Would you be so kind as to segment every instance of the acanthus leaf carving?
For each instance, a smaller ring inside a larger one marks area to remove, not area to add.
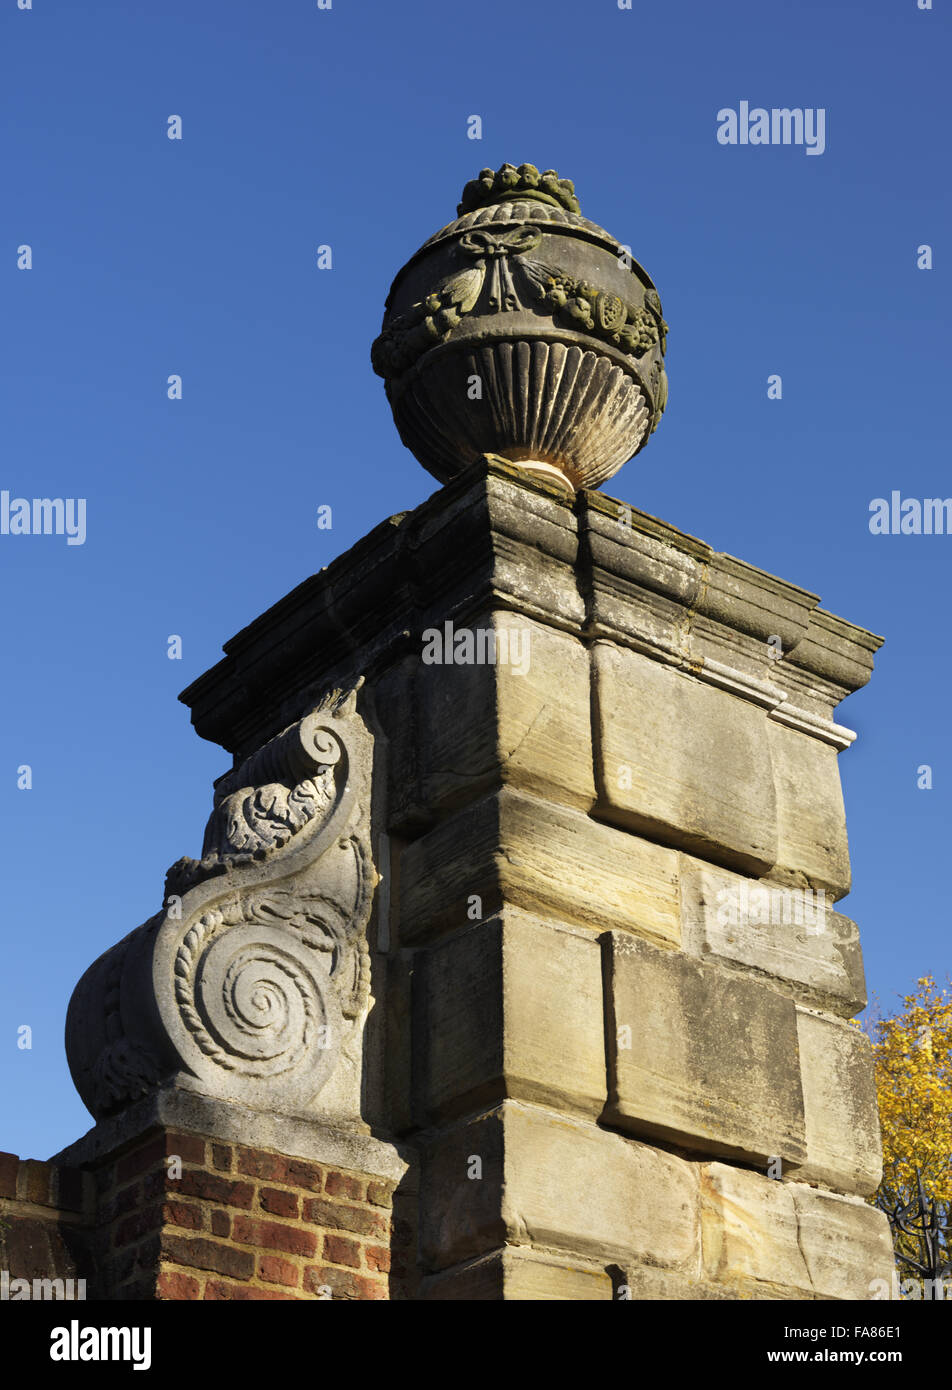
[[[182,858],[168,872],[166,894],[185,892],[200,880],[282,848],[306,826],[315,831],[328,822],[338,803],[347,775],[347,754],[332,724],[345,697],[337,689],[326,696],[310,714],[275,737],[217,782],[214,808],[206,827],[201,860]]]
[[[372,369],[379,375],[386,377],[403,372],[430,347],[444,340],[460,320],[473,309],[478,300],[485,279],[486,263],[481,262],[444,278],[427,297],[390,322],[371,346]]]
[[[94,1065],[94,1084],[103,1109],[111,1110],[148,1093],[161,1078],[161,1067],[152,1053],[137,1046],[124,1037],[106,1046]]]

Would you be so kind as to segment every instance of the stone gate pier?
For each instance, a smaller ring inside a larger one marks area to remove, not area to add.
[[[880,1182],[879,1132],[869,1046],[851,1020],[866,1004],[857,926],[835,909],[851,882],[838,756],[855,738],[835,717],[838,704],[868,680],[880,638],[818,607],[818,598],[596,490],[649,439],[666,405],[665,325],[656,288],[617,240],[581,216],[571,183],[508,164],[468,184],[457,216],[397,275],[374,356],[403,438],[444,485],[417,510],[387,520],[226,643],[224,659],[183,692],[198,734],[223,746],[233,762],[217,783],[200,855],[172,865],[152,916],[91,966],[73,994],[66,1036],[72,1074],[96,1126],[52,1162],[86,1193],[71,1215],[89,1277],[104,1297],[195,1299],[864,1299],[894,1268],[887,1218],[864,1201]]]

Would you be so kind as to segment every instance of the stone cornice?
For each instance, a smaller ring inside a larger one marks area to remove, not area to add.
[[[387,519],[319,574],[311,576],[224,645],[226,657],[181,693],[198,733],[241,756],[292,719],[308,691],[354,667],[368,673],[419,647],[420,634],[427,626],[493,608],[514,610],[588,640],[601,637],[635,649],[767,708],[771,717],[842,749],[855,737],[831,718],[834,705],[867,682],[881,638],[820,608],[817,595],[737,559],[649,515],[597,492],[581,491],[573,501],[559,487],[503,463],[483,461],[440,490],[414,511]],[[781,647],[781,659],[770,659],[769,639]],[[275,727],[260,725],[265,710]]]

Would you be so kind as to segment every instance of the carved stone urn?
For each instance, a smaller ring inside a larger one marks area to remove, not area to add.
[[[372,346],[373,368],[383,379],[401,439],[428,471],[444,483],[480,458],[493,455],[554,479],[570,490],[598,487],[644,446],[666,407],[667,380],[663,365],[666,331],[659,296],[649,276],[614,237],[581,215],[572,182],[529,165],[504,165],[495,173],[487,168],[464,188],[456,220],[431,237],[397,274],[387,300],[381,333]]]

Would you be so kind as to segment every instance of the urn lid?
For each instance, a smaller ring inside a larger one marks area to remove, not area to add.
[[[579,213],[580,209],[572,180],[559,178],[555,170],[548,170],[541,174],[535,166],[525,163],[516,168],[510,164],[504,164],[496,173],[488,168],[482,170],[477,179],[466,183],[457,211],[458,217],[483,206],[507,199],[526,199],[563,207],[574,213]]]
[[[429,471],[445,482],[480,457],[495,455],[556,480],[568,490],[599,485],[644,446],[666,407],[667,383],[663,365],[667,329],[656,287],[625,245],[581,214],[572,181],[529,164],[503,164],[497,172],[487,168],[465,185],[455,219],[428,239],[396,276],[387,299],[382,331],[372,348],[373,369],[383,377],[400,437]]]

